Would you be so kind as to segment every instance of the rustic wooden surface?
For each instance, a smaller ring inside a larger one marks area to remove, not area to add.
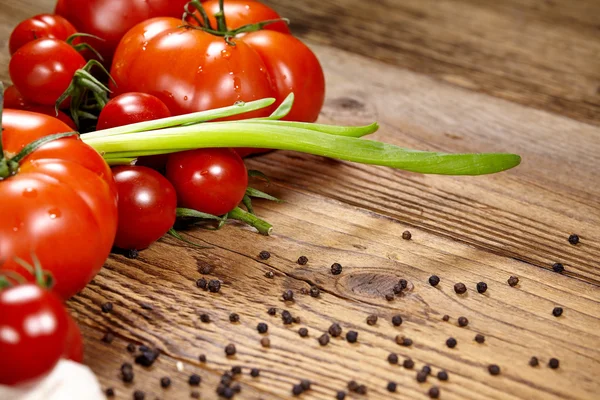
[[[375,138],[407,147],[448,151],[512,151],[524,157],[520,168],[497,175],[472,178],[425,176],[281,151],[248,162],[274,179],[265,190],[286,200],[285,204],[257,203],[257,212],[276,226],[272,237],[261,237],[250,229],[232,224],[219,231],[192,230],[185,237],[212,247],[202,251],[170,239],[161,240],[134,260],[114,255],[96,279],[69,303],[86,337],[86,363],[95,371],[104,387],[115,387],[117,398],[130,399],[135,388],[147,392],[147,398],[182,399],[191,396],[186,377],[198,372],[204,380],[198,389],[204,399],[212,398],[221,373],[234,365],[244,366],[240,399],[290,398],[293,383],[310,378],[314,388],[301,398],[330,399],[352,379],[368,386],[368,395],[350,398],[424,398],[431,385],[439,386],[443,399],[592,399],[600,390],[600,173],[598,169],[600,106],[600,4],[596,1],[390,1],[382,2],[269,0],[270,4],[294,21],[293,28],[310,43],[323,63],[327,78],[327,99],[321,121],[349,124],[379,121],[382,127]],[[8,83],[6,38],[20,19],[52,8],[51,0],[0,2],[0,77]],[[124,349],[127,343],[145,344],[161,349],[160,359],[150,368],[135,367],[136,379],[126,386],[119,380],[119,366],[133,357]],[[316,340],[334,322],[360,333],[356,345],[337,338],[324,348]],[[449,382],[439,382],[434,376],[420,384],[415,379],[416,371],[426,364],[449,371]],[[209,266],[207,277],[223,281],[221,292],[215,295],[195,288],[195,282]],[[408,292],[388,303],[383,297],[401,277],[410,281]],[[390,351],[415,360],[415,371],[387,363]],[[285,308],[301,319],[299,324],[283,325],[279,312]],[[411,347],[398,346],[393,339],[399,334],[414,340]],[[296,294],[295,303],[284,303],[280,293],[291,288]],[[345,266],[342,275],[332,276],[328,267],[335,261]],[[318,300],[301,292],[314,284],[321,288]],[[470,291],[464,295],[455,295],[452,286],[463,281]],[[170,389],[160,389],[159,378],[170,375],[174,383]],[[502,368],[501,376],[490,376],[486,367],[494,362]],[[111,314],[100,313],[100,305],[110,300],[116,306]],[[393,327],[389,319],[398,312],[405,319],[401,327]],[[223,348],[235,342],[238,354],[227,359]],[[570,233],[579,233],[582,242],[575,247],[566,241]],[[481,296],[474,288],[478,281],[488,282],[488,292]],[[111,345],[99,340],[108,330],[118,337]],[[261,336],[256,330],[257,322],[269,323],[269,333]],[[560,358],[560,368],[554,371],[546,366],[550,357]],[[437,289],[426,282],[431,273],[442,277]],[[398,392],[392,396],[386,390],[387,381],[398,382]],[[565,263],[565,275],[552,272],[554,262]],[[240,322],[232,325],[227,318],[230,312],[240,313]],[[511,274],[521,278],[517,288],[505,282]],[[380,316],[373,327],[364,321],[370,313]],[[262,336],[270,337],[272,347],[265,349],[259,344]],[[459,342],[453,350],[444,345],[450,335]],[[259,379],[248,376],[251,366],[262,370]],[[472,340],[477,332],[486,335],[485,345]],[[468,317],[468,327],[457,327],[458,316]],[[530,356],[540,357],[540,367],[529,367]],[[308,327],[309,338],[299,338],[298,327]],[[556,305],[566,310],[558,319],[551,314]],[[209,313],[213,322],[202,324],[198,315]],[[273,254],[267,261],[257,257],[262,249]],[[310,260],[302,267],[294,261],[303,254]],[[400,238],[407,228],[414,236],[409,242]],[[279,309],[276,317],[266,314],[269,306]],[[263,276],[268,270],[275,273],[273,280]],[[200,353],[208,356],[205,364],[198,361]]]

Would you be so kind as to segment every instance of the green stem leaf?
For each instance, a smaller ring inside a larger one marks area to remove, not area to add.
[[[261,191],[250,187],[249,186],[246,190],[246,195],[250,197],[266,199],[267,200],[273,201],[279,203],[283,203],[284,201],[277,198]]]
[[[210,214],[187,208],[176,208],[176,216],[179,218],[193,218],[208,219],[221,221],[224,218]]]

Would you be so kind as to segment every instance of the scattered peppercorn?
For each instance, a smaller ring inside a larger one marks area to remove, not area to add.
[[[329,343],[330,339],[329,335],[326,333],[324,333],[324,334],[320,336],[318,340],[320,345],[322,346],[326,346]]]
[[[360,395],[365,395],[367,392],[367,388],[364,384],[360,384],[362,385],[359,385],[355,392]]]
[[[308,261],[308,258],[305,256],[300,256],[297,261],[298,264],[301,265],[306,265]]]
[[[439,398],[440,394],[440,390],[438,387],[434,386],[430,388],[428,393],[430,398],[436,399]]]
[[[205,278],[201,278],[196,281],[196,286],[199,288],[206,290],[207,288],[207,283],[208,283],[206,279]]]
[[[115,337],[113,333],[111,332],[106,332],[102,339],[101,340],[106,343],[109,344],[110,344],[113,342]]]
[[[405,279],[401,279],[400,278],[399,283],[403,290],[407,288],[408,284],[408,281]]]
[[[271,255],[270,252],[262,250],[259,254],[260,259],[265,260],[269,259]]]
[[[301,380],[300,384],[304,391],[307,391],[311,389],[311,384],[312,384],[310,380],[304,379],[302,380]]]
[[[395,326],[399,326],[401,325],[403,321],[401,316],[400,315],[396,315],[392,317],[392,324]]]
[[[389,382],[387,385],[387,389],[388,391],[393,393],[396,392],[397,388],[397,384],[394,382]]]
[[[272,316],[276,315],[276,308],[272,307],[270,308],[269,308],[267,312],[268,312],[268,314]]]
[[[240,318],[238,314],[236,313],[231,313],[229,316],[229,318],[230,322],[235,323],[239,322]]]
[[[140,352],[146,352],[151,350],[148,346],[144,345],[140,345],[138,349],[139,349]]]
[[[347,386],[348,390],[352,392],[356,392],[357,388],[358,390],[359,385],[356,381],[352,380],[347,384]]]
[[[385,299],[388,301],[393,301],[395,297],[393,293],[388,293],[386,294],[385,295]]]
[[[555,317],[559,317],[561,316],[563,312],[563,308],[561,307],[555,307],[552,312],[552,313]]]
[[[135,363],[141,365],[145,367],[150,367],[156,360],[159,357],[160,353],[158,350],[152,349],[147,349],[135,358]]]
[[[484,282],[478,282],[476,286],[478,293],[482,294],[486,292],[487,290],[487,284]]]
[[[429,284],[434,287],[438,285],[440,281],[440,278],[436,275],[432,275],[429,279]]]
[[[229,387],[231,384],[233,380],[233,375],[229,372],[225,372],[221,377],[221,384],[222,384],[227,387]]]
[[[354,331],[351,330],[346,333],[346,340],[350,343],[356,343],[358,338],[358,332]]]
[[[225,352],[227,356],[232,356],[236,354],[236,348],[234,344],[228,344],[225,348]]]
[[[392,289],[393,293],[397,295],[399,295],[401,294],[403,289],[402,288],[400,284],[396,284]]]
[[[299,324],[301,321],[300,317],[293,317],[293,323],[295,323]]]
[[[467,291],[467,287],[462,283],[457,283],[454,285],[454,289],[457,294],[463,294]]]
[[[344,391],[338,391],[336,394],[336,400],[345,400],[346,394]]]
[[[283,294],[283,300],[286,301],[294,301],[294,295],[293,291],[288,289],[289,290],[284,291]]]
[[[111,312],[113,309],[113,304],[109,302],[102,304],[101,308],[102,312],[107,313]]]
[[[316,286],[311,286],[309,292],[311,297],[315,297],[313,298],[319,297],[320,293],[320,289]]]
[[[192,386],[198,386],[201,382],[201,377],[197,374],[193,374],[189,377],[188,383]]]
[[[462,316],[458,318],[458,325],[461,327],[465,327],[467,326],[469,322],[467,318]]]
[[[508,284],[512,287],[516,286],[519,282],[519,278],[515,276],[510,276],[508,280],[507,279]]]
[[[425,365],[424,367],[423,365],[422,372],[428,373],[426,374],[430,375],[431,373],[431,367],[429,365]]]
[[[398,358],[397,354],[393,353],[390,353],[387,359],[390,364],[397,364],[398,362]]]
[[[267,332],[268,330],[268,325],[266,323],[260,322],[262,323],[258,323],[257,327],[257,331],[261,334],[263,334]]]
[[[133,370],[133,368],[132,364],[128,362],[124,362],[121,366],[121,371],[124,371],[129,370],[129,371]]]
[[[427,373],[423,371],[419,371],[416,376],[416,380],[420,383],[422,383],[426,381],[427,379],[428,373]]]
[[[258,377],[260,374],[260,370],[257,368],[252,368],[250,372],[250,375],[253,377]]]
[[[271,347],[270,346],[270,339],[267,337],[263,337],[260,342],[262,346],[262,347],[267,348]]]
[[[448,373],[444,370],[442,370],[438,372],[437,377],[440,381],[447,381],[448,379]]]
[[[539,365],[539,361],[537,357],[534,356],[530,358],[529,364],[531,367],[535,367]]]
[[[199,358],[199,362],[206,363],[207,360],[206,355],[202,354],[200,356],[199,354],[198,360]]]
[[[204,275],[208,275],[212,273],[214,269],[215,268],[211,265],[209,265],[205,264],[204,266],[203,264],[199,270],[200,273]]]
[[[136,389],[133,396],[134,400],[144,400],[145,398],[145,393],[143,391],[137,390]]]
[[[334,337],[338,337],[342,334],[342,330],[341,326],[337,323],[335,323],[330,326],[328,331],[331,336]]]
[[[282,313],[282,319],[284,324],[287,325],[291,324],[295,321],[294,320],[290,312],[286,310],[285,309]]]
[[[303,393],[304,390],[300,384],[295,384],[292,389],[292,392],[294,396],[297,396]]]
[[[107,388],[105,391],[105,395],[108,397],[113,397],[115,396],[115,392],[113,388]]]
[[[234,375],[240,375],[242,372],[242,367],[240,366],[233,366],[231,369],[231,373]]]
[[[308,336],[308,329],[306,328],[301,328],[298,330],[298,334],[302,337],[304,337]]]
[[[135,346],[133,343],[129,343],[126,348],[128,352],[132,353],[135,352],[136,347]]]
[[[485,342],[485,336],[481,334],[477,334],[474,339],[477,343],[482,344]]]
[[[171,385],[171,381],[169,377],[163,377],[162,379],[161,377],[160,383],[162,388],[167,388]]]
[[[414,361],[412,359],[408,358],[404,360],[403,363],[404,368],[408,369],[412,369],[414,366]]]
[[[571,234],[568,239],[569,243],[573,245],[574,245],[578,244],[580,239],[578,235],[576,234]]]
[[[341,274],[342,270],[342,268],[341,264],[337,263],[335,263],[331,265],[331,272],[333,275],[337,275]]]
[[[231,388],[232,389],[234,393],[240,393],[241,391],[241,385],[238,383],[234,384]]]
[[[194,399],[200,399],[200,392],[196,390],[194,390],[190,392],[190,397]]]
[[[218,280],[210,280],[208,283],[208,290],[212,293],[217,293],[220,291],[221,287],[221,282]]]
[[[274,277],[274,273],[272,271],[268,271],[265,273],[265,277],[271,279]]]
[[[493,364],[488,366],[488,370],[491,375],[499,375],[500,373],[500,367],[497,365]]]
[[[564,271],[564,267],[562,263],[554,263],[552,267],[553,271],[557,273],[563,273]]]
[[[377,315],[369,315],[366,320],[367,324],[371,326],[376,324],[378,319]]]
[[[411,346],[413,343],[412,339],[406,337],[402,339],[402,341],[401,345],[407,347]]]
[[[406,240],[410,240],[412,237],[412,235],[410,231],[404,231],[402,234],[402,239]]]
[[[205,323],[209,323],[210,321],[210,316],[208,314],[204,313],[200,315],[200,318],[201,322]]]
[[[122,370],[122,379],[124,383],[129,383],[133,381],[134,379],[134,374],[132,370],[130,369],[125,369],[127,370]]]
[[[235,393],[233,389],[229,387],[224,387],[226,388],[223,388],[221,396],[228,399],[234,398],[233,397]]]
[[[447,321],[445,322],[449,321],[450,318],[449,315],[445,315],[442,317],[443,321]]]
[[[447,347],[452,348],[456,347],[457,343],[457,340],[455,338],[451,337],[447,339],[446,343]]]
[[[559,360],[555,358],[551,358],[549,361],[549,367],[553,369],[555,369],[559,368],[559,364],[560,364]]]

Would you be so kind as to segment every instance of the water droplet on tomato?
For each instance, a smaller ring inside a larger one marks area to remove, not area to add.
[[[37,197],[37,191],[33,188],[26,188],[23,192],[23,196],[29,198],[33,198]]]
[[[188,96],[184,96],[183,100],[186,101],[188,100]]]
[[[226,49],[223,49],[221,52],[222,57],[225,59],[229,59],[231,57],[231,53]]]
[[[234,77],[233,82],[234,86],[234,90],[237,92],[240,92],[241,90],[241,81],[239,77]]]
[[[59,209],[53,208],[55,209],[50,209],[48,212],[50,219],[53,219],[60,218],[62,214],[61,213]]]
[[[235,102],[234,105],[239,106],[244,106],[245,104],[245,102],[240,100],[239,100]]]

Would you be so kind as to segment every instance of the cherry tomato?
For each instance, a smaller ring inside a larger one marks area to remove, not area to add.
[[[18,24],[11,33],[9,41],[9,49],[11,56],[21,47],[25,44],[34,40],[44,38],[51,38],[61,40],[65,40],[77,32],[74,26],[67,20],[59,15],[47,14],[41,14],[25,20]]]
[[[97,129],[105,129],[140,122],[170,117],[171,113],[165,104],[156,97],[148,94],[136,92],[125,93],[111,99],[102,110],[98,118]]]
[[[100,37],[101,41],[88,37],[84,40],[94,47],[104,58],[105,65],[110,67],[113,54],[123,35],[136,24],[151,18],[164,16],[181,18],[184,10],[184,5],[190,0],[58,0],[55,9],[55,13],[64,17],[72,23],[78,31],[88,33]]]
[[[66,342],[65,351],[62,357],[69,360],[80,363],[83,363],[84,348],[82,335],[79,328],[77,324],[71,315],[67,313],[68,321],[67,337]]]
[[[2,357],[0,364],[0,384],[13,385],[29,381],[42,376],[52,370],[65,351],[67,334],[69,324],[67,314],[61,300],[50,292],[34,284],[24,284],[5,289],[0,292],[0,353]]]
[[[270,20],[281,19],[280,15],[275,11],[261,2],[252,0],[226,0],[224,3],[224,10],[226,18],[227,27],[230,29],[235,29],[248,24],[252,24]],[[218,0],[208,0],[203,5],[209,17],[212,27],[216,29],[217,25],[214,15],[220,11]],[[263,29],[278,31],[282,33],[290,34],[290,30],[285,22],[279,22],[267,25]],[[194,15],[199,16],[198,11]],[[189,19],[189,22],[196,22]]]
[[[73,136],[46,143],[21,161],[17,174],[0,181],[0,261],[0,274],[4,270],[13,270],[28,278],[32,275],[13,260],[15,255],[28,261],[33,253],[39,258],[42,266],[54,276],[55,282],[52,290],[65,300],[84,288],[100,269],[110,253],[117,227],[117,193],[110,169],[100,155],[91,147],[82,142],[78,137]],[[71,131],[70,127],[55,118],[27,111],[4,109],[2,123],[4,129],[2,138],[5,154],[9,156],[16,154],[27,144],[46,135]]]
[[[119,195],[118,206],[119,214],[117,234],[115,240],[115,246],[124,249],[134,249],[141,250],[146,248],[165,234],[174,224],[176,217],[177,200],[173,186],[167,179],[154,170],[146,167],[138,166],[120,166],[112,168]]]
[[[200,149],[170,154],[167,164],[166,176],[176,189],[179,206],[215,215],[222,215],[234,209],[241,201],[245,193],[248,182],[247,170],[241,157],[231,149],[220,148],[216,149]]]
[[[69,86],[75,72],[85,66],[86,61],[75,49],[65,42],[57,39],[40,39],[28,43],[17,50],[11,59],[9,65],[9,73],[14,85],[26,101],[43,105],[53,106],[57,100]]]

